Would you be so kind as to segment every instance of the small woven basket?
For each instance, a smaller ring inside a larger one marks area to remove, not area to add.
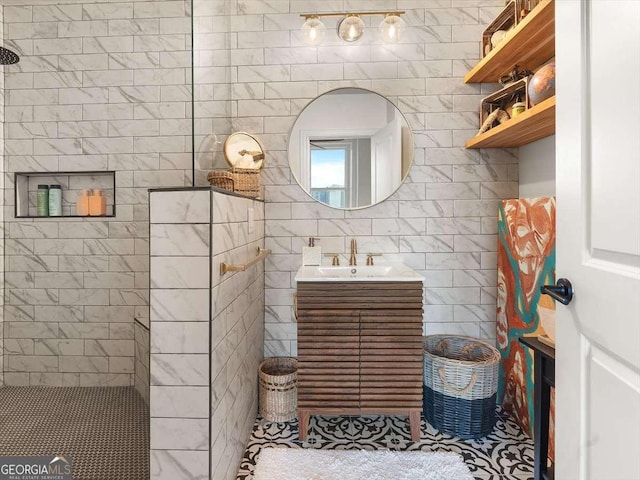
[[[498,383],[498,371],[500,355],[497,349],[484,341],[470,337],[442,335],[425,336],[424,343],[424,414],[427,421],[438,430],[466,439],[481,437],[491,432],[495,424],[496,395]]]
[[[295,358],[287,357],[272,357],[264,360],[259,367],[259,406],[260,414],[264,419],[274,422],[284,422],[292,420],[296,417],[297,401],[297,373],[298,363]]]
[[[207,178],[212,186],[228,190],[243,195],[254,198],[259,197],[261,189],[260,180],[260,169],[246,169],[233,167],[229,169],[221,170],[214,170],[208,173]]]

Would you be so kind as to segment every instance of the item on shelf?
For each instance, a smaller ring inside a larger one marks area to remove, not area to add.
[[[517,103],[523,103],[526,111],[528,104],[527,88],[528,82],[528,78],[522,78],[509,84],[503,88],[489,95],[483,99],[480,105],[480,118],[479,122],[482,126],[479,133],[483,133],[495,125],[496,120],[501,123],[513,117],[508,114],[513,111],[513,106]],[[498,113],[489,120],[489,116],[498,110],[504,111],[507,115]],[[519,74],[516,66],[512,74],[517,75]]]
[[[76,211],[77,215],[84,216],[89,216],[89,195],[90,191],[84,188],[79,195],[76,200]]]
[[[37,189],[36,212],[37,216],[49,216],[49,185],[39,184]]]
[[[529,77],[534,73],[529,70],[525,69],[526,70],[519,70],[517,63],[509,74],[501,76],[498,80],[501,85],[506,86],[521,79]]]
[[[214,170],[208,173],[207,178],[211,185],[220,188],[254,198],[259,197],[261,188],[260,185],[260,169],[252,169],[233,168],[226,170]]]
[[[235,132],[228,136],[224,143],[223,147],[225,159],[232,168],[251,169],[255,169],[259,170],[263,167],[265,158],[265,151],[258,139],[253,135],[243,132]]]
[[[514,103],[511,109],[511,118],[515,118],[526,110],[526,106],[523,102],[519,101],[519,102]]]
[[[498,30],[492,34],[490,41],[491,43],[491,47],[494,48],[505,38],[507,34],[507,30]]]
[[[516,0],[512,0],[507,3],[505,7],[496,18],[484,31],[482,37],[482,44],[481,51],[482,57],[484,57],[493,49],[506,37],[508,31],[516,26],[518,22],[518,11],[516,3]],[[499,32],[504,32],[501,34],[497,33]]]
[[[106,214],[106,200],[102,193],[101,189],[93,189],[92,194],[89,198],[89,216],[102,216]]]
[[[529,98],[532,105],[536,105],[549,98],[555,95],[555,60],[544,65],[538,69],[529,82],[528,91]]]
[[[57,185],[50,185],[49,189],[48,204],[49,216],[62,216],[62,191],[61,186],[56,184]]]
[[[509,114],[505,111],[501,109],[497,109],[490,114],[483,123],[479,129],[478,134],[482,134],[492,128],[494,122],[497,121],[501,124],[505,122],[510,119]]]

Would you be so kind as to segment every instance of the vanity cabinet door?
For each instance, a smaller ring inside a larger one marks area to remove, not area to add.
[[[355,310],[330,309],[300,310],[299,303],[298,323],[298,408],[317,408],[321,406],[328,409],[355,408],[359,407],[359,312]]]
[[[375,310],[362,310],[360,314],[360,390],[361,408],[366,411],[405,408],[422,408],[422,310]]]

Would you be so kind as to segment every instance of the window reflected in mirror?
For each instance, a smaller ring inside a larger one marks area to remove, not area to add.
[[[406,178],[413,159],[413,144],[411,132],[405,118],[392,102],[378,94],[363,89],[343,88],[326,93],[307,105],[294,124],[289,142],[289,159],[292,172],[298,183],[312,198],[331,207],[345,209],[363,208],[381,202],[393,194]]]

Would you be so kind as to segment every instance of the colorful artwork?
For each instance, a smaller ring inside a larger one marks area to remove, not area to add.
[[[518,340],[521,336],[543,334],[540,319],[540,309],[555,310],[554,302],[548,296],[539,294],[541,284],[555,284],[555,199],[551,197],[530,199],[518,199],[502,201],[499,211],[497,333],[497,342],[502,358],[498,391],[498,400],[527,433],[533,436],[533,387],[534,383],[533,368],[533,355],[529,349],[522,346]],[[554,424],[552,408],[550,425]],[[554,433],[552,429],[549,434],[552,440]]]

